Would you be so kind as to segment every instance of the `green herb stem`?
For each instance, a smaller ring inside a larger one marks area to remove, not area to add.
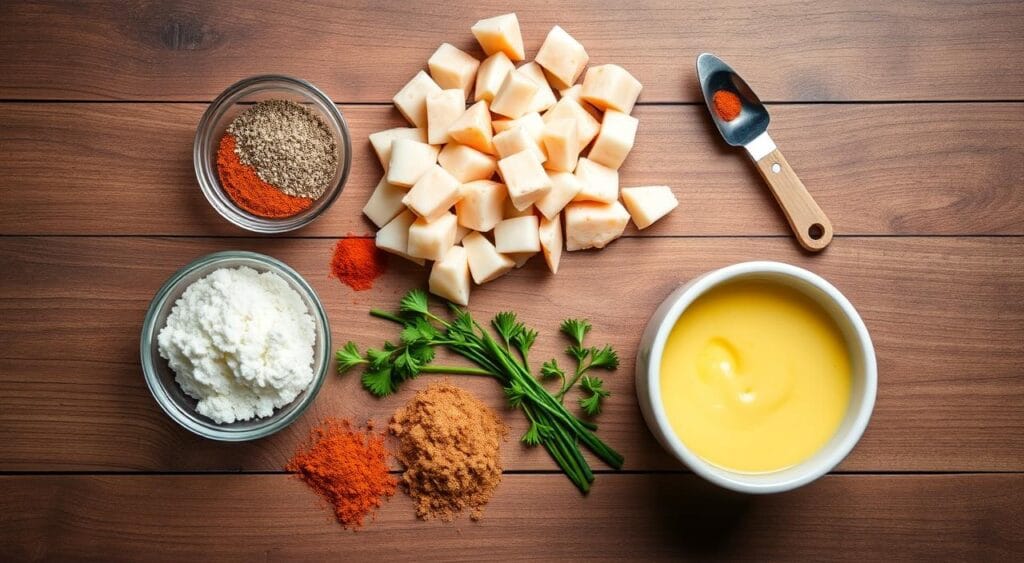
[[[391,321],[400,324],[404,324],[405,320],[398,316],[386,311],[379,309],[374,308],[370,310],[370,315],[379,318]]]
[[[421,373],[480,376],[499,378],[501,377],[485,369],[457,366],[445,366],[427,365],[420,368]]]

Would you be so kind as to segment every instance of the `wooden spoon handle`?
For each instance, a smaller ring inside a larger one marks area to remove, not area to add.
[[[800,245],[812,252],[822,251],[829,244],[833,236],[833,228],[831,222],[815,201],[780,151],[777,148],[756,162],[758,170],[769,186],[776,200],[781,207]]]

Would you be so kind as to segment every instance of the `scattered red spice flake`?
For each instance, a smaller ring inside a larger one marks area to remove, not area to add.
[[[311,431],[309,441],[296,453],[286,466],[287,471],[293,472],[331,506],[339,523],[345,528],[354,530],[362,526],[365,517],[381,507],[384,500],[394,495],[397,489],[397,478],[389,473],[388,456],[383,434],[372,432],[372,423],[363,431],[354,428],[347,419],[327,418]]]
[[[735,93],[725,90],[719,90],[714,93],[712,101],[716,114],[725,121],[731,121],[737,118],[742,110],[742,104],[740,99]]]
[[[375,280],[385,272],[387,263],[387,254],[376,247],[374,239],[367,238],[348,237],[339,240],[335,245],[331,263],[331,270],[330,277],[338,279],[356,291],[362,291],[371,289]]]

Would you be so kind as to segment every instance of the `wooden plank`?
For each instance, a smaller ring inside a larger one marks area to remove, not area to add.
[[[656,304],[678,284],[706,270],[745,260],[776,259],[807,267],[831,280],[857,306],[873,335],[879,360],[880,386],[874,417],[862,442],[840,468],[846,471],[1024,471],[1024,300],[1024,238],[840,238],[822,256],[806,256],[785,239],[624,239],[597,253],[569,253],[558,276],[550,276],[539,260],[473,293],[472,310],[484,320],[513,304],[523,319],[543,333],[533,354],[534,362],[559,355],[565,344],[555,332],[564,317],[590,317],[594,322],[593,343],[612,342],[622,354],[622,369],[606,378],[615,395],[600,419],[602,437],[625,454],[627,470],[680,469],[653,441],[642,422],[634,396],[632,368],[640,331]],[[186,262],[208,252],[232,248],[254,250],[282,258],[301,271],[318,291],[330,313],[335,345],[351,340],[367,346],[394,337],[394,327],[366,315],[371,306],[394,307],[404,290],[424,283],[426,271],[397,259],[372,291],[356,293],[326,276],[332,240],[258,239],[0,238],[0,430],[0,471],[63,470],[279,470],[316,420],[327,415],[384,420],[431,377],[414,382],[395,397],[377,401],[360,388],[357,376],[330,376],[316,402],[301,420],[278,436],[248,444],[220,444],[194,437],[171,422],[156,406],[144,384],[138,366],[136,337],[151,296],[169,275]],[[514,434],[503,452],[508,469],[553,469],[544,451],[522,447],[513,439],[525,429],[520,414],[503,410]],[[499,410],[505,402],[497,385],[476,377],[456,380]]]
[[[528,53],[532,58],[551,26],[559,23],[585,44],[593,63],[622,63],[645,84],[643,102],[698,101],[693,59],[702,51],[713,51],[734,65],[766,100],[967,100],[1020,99],[1024,88],[1024,44],[1019,40],[1024,24],[1024,8],[1018,2],[833,0],[824,2],[769,0],[754,5],[738,0],[681,3],[670,0],[647,0],[626,5],[610,0],[577,5],[535,1],[516,3]],[[188,2],[96,5],[61,2],[6,2],[0,10],[0,77],[0,99],[210,100],[236,79],[275,70],[309,79],[340,101],[387,101],[424,63],[439,44],[446,41],[483,56],[468,29],[477,19],[509,12],[508,2],[481,0],[453,10],[448,1],[432,0],[413,3],[273,2]]]
[[[867,476],[830,476],[795,492],[775,496],[744,497],[716,489],[691,475],[626,475],[606,477],[588,498],[582,497],[556,475],[507,475],[478,523],[463,519],[451,524],[416,521],[409,498],[397,495],[358,534],[342,530],[303,484],[286,475],[230,476],[0,476],[0,547],[12,559],[163,560],[324,560],[342,555],[347,560],[473,560],[503,558],[557,560],[639,560],[718,559],[863,561],[877,559],[882,552],[891,560],[1014,560],[1024,551],[1024,475],[1003,475]]]
[[[773,135],[841,234],[1024,234],[1024,141],[1017,133],[1024,128],[1024,103],[943,105],[939,104],[774,106]],[[194,176],[191,153],[194,128],[205,106],[196,104],[4,104],[0,106],[0,140],[6,157],[0,160],[0,201],[5,202],[0,234],[244,234],[218,216],[202,196]],[[641,128],[635,150],[621,171],[623,185],[671,184],[681,202],[680,209],[642,234],[646,235],[789,235],[789,228],[748,158],[719,141],[701,107],[640,107]],[[372,132],[403,123],[392,107],[344,106],[355,142],[353,173],[343,195],[323,217],[298,235],[329,236],[370,232],[373,226],[359,212],[382,173],[366,137]]]

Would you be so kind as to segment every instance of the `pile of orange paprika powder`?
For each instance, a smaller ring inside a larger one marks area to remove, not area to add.
[[[363,525],[365,517],[371,514],[397,491],[397,478],[389,473],[388,454],[382,434],[373,432],[372,423],[368,423],[366,430],[355,429],[347,419],[327,418],[311,431],[308,442],[296,452],[286,466],[286,470],[294,473],[320,496],[332,509],[338,521],[344,528],[357,529]]]
[[[224,191],[237,206],[254,215],[269,218],[280,218],[292,216],[311,207],[315,199],[288,195],[272,185],[262,180],[253,168],[241,162],[236,151],[237,140],[231,133],[225,133],[220,142],[216,160],[218,173],[221,185]]]

